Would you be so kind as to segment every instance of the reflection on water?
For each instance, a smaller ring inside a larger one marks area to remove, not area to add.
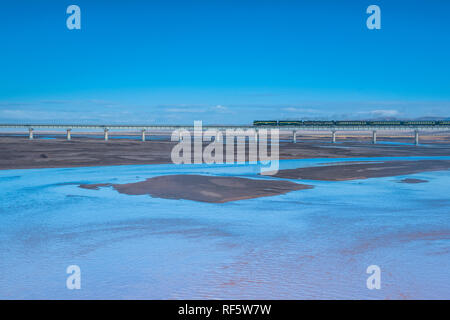
[[[233,175],[257,178],[257,166],[149,165],[112,167],[20,170],[4,170],[0,174],[0,298],[275,298],[359,298],[363,299],[450,298],[450,224],[448,186],[450,182],[450,172],[429,172],[407,176],[430,181],[422,184],[406,184],[396,183],[406,176],[340,182],[307,181],[316,188],[292,192],[284,195],[219,204],[201,203],[185,200],[170,200],[120,194],[110,188],[91,190],[77,188],[80,183],[123,183],[139,181],[162,174],[192,174]],[[65,289],[66,267],[73,264],[80,265],[82,274],[82,290]],[[373,264],[379,265],[382,272],[382,290],[367,290],[366,285],[366,267]],[[350,159],[281,160],[281,169],[346,161]],[[352,159],[382,161],[390,158]]]

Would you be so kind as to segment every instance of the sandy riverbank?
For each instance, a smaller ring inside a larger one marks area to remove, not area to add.
[[[170,158],[171,150],[178,143],[167,141],[148,141],[144,142],[127,139],[112,139],[106,142],[99,139],[81,138],[77,140],[67,141],[61,138],[48,140],[28,140],[21,137],[0,137],[0,169],[50,168],[63,167],[98,166],[145,164],[157,164],[172,163]],[[303,140],[295,144],[290,142],[280,142],[280,159],[332,158],[375,157],[392,156],[450,156],[450,143],[439,143],[425,146],[403,145],[391,145],[381,144],[373,145],[364,140],[358,141],[345,141],[341,143],[333,144],[319,138],[314,140]]]
[[[418,161],[394,161],[362,163],[363,162],[331,165],[283,170],[280,170],[274,177],[290,179],[315,180],[326,181],[340,181],[361,179],[396,176],[405,175],[429,171],[442,171],[450,169],[450,160],[422,160]]]

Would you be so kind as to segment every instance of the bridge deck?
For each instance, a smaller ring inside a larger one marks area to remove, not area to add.
[[[228,125],[205,125],[201,127],[205,130],[212,129],[218,130],[237,129],[241,129],[245,130],[250,129],[278,129],[281,131],[289,130],[287,131],[390,131],[395,130],[404,131],[419,130],[421,131],[450,130],[450,126],[445,125],[425,126],[396,125],[394,126],[250,126]],[[195,129],[193,125],[105,125],[83,124],[0,124],[0,129],[61,129],[66,130],[71,129],[120,130],[175,130],[180,129],[191,130]]]

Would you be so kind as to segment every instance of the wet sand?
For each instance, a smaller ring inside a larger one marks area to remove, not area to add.
[[[362,162],[333,165],[282,170],[273,176],[275,177],[290,179],[317,180],[324,181],[341,181],[361,179],[396,176],[405,175],[429,171],[442,171],[450,169],[450,160],[422,160],[418,161],[393,161],[360,163]]]
[[[0,137],[0,169],[52,168],[65,167],[98,166],[145,164],[159,164],[172,163],[170,156],[172,148],[178,143],[169,141],[148,141],[144,142],[128,139],[113,139],[106,141],[100,139],[84,138],[77,138],[71,141],[66,141],[63,137],[50,140],[39,139],[29,140],[23,137]],[[373,157],[396,156],[450,156],[450,143],[437,143],[432,146],[394,145],[385,145],[381,144],[373,145],[363,140],[356,141],[353,139],[332,145],[327,138],[317,138],[313,140],[299,139],[299,143],[280,142],[280,159],[333,158]]]
[[[406,178],[408,179],[404,179],[400,181],[398,182],[400,183],[415,184],[422,183],[426,183],[429,181],[427,180],[420,179],[416,179]]]
[[[81,188],[96,190],[102,187],[112,187],[119,192],[128,195],[148,195],[155,197],[169,199],[183,199],[203,202],[218,203],[278,195],[287,193],[291,191],[309,189],[313,188],[312,186],[284,181],[254,179],[250,179],[233,177],[221,177],[197,175],[167,175],[150,178],[141,182],[125,184],[94,184],[80,185]]]

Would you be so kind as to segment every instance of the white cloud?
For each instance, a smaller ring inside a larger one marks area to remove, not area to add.
[[[229,108],[226,107],[222,105],[217,105],[213,107],[210,109],[214,112],[221,113],[230,113],[230,112]]]
[[[397,116],[401,113],[397,110],[370,110],[372,111],[364,112],[357,112],[360,114],[369,114],[373,116],[386,117],[390,117]]]
[[[165,112],[172,113],[201,113],[206,111],[205,109],[197,108],[193,108],[187,107],[181,108],[178,107],[174,108],[170,108],[164,109]]]
[[[287,107],[282,109],[282,110],[288,112],[305,113],[320,113],[320,111],[315,109],[302,108],[294,107]]]

